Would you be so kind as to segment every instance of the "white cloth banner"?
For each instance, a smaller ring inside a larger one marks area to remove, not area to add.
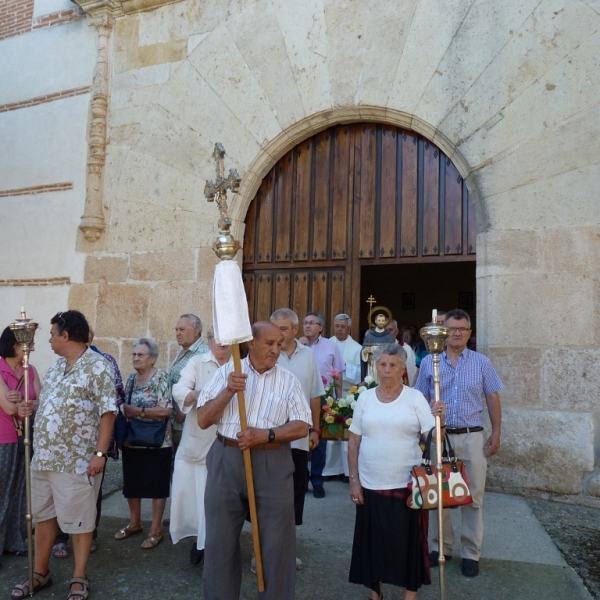
[[[215,341],[222,345],[230,345],[240,343],[252,339],[252,334],[248,311],[248,307],[240,269],[236,261],[232,260],[222,260],[216,265],[213,288],[213,324]]]

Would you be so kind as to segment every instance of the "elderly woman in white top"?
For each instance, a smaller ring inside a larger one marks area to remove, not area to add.
[[[388,344],[375,354],[375,364],[380,385],[364,392],[359,396],[351,424],[348,457],[350,476],[350,498],[356,505],[356,519],[349,582],[365,585],[371,590],[371,600],[381,600],[383,596],[382,585],[388,583],[404,588],[404,600],[414,600],[421,585],[430,583],[429,564],[427,546],[427,512],[410,509],[406,503],[409,493],[407,487],[412,466],[420,463],[421,453],[419,442],[421,435],[430,431],[435,425],[434,414],[442,416],[442,426],[445,421],[445,406],[439,401],[430,406],[421,392],[402,384],[402,375],[405,369],[406,351],[397,344]]]
[[[187,415],[180,444],[176,453],[172,487],[170,533],[174,544],[186,537],[195,537],[190,553],[190,562],[197,565],[202,561],[204,554],[205,528],[204,493],[207,477],[206,456],[216,437],[217,425],[201,431],[197,423],[196,404],[199,393],[218,368],[229,361],[231,357],[231,346],[220,346],[215,340],[212,326],[206,335],[210,352],[193,356],[182,370],[179,381],[173,386],[173,397],[182,411]]]

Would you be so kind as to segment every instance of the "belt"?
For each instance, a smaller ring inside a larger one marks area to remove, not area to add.
[[[238,441],[233,439],[222,436],[220,433],[217,433],[217,438],[219,442],[226,446],[237,448],[239,449],[239,445]],[[281,447],[281,443],[277,442],[271,442],[269,443],[256,445],[251,448],[252,450],[259,449],[266,449],[264,450],[273,449],[277,449]]]
[[[448,428],[447,427],[446,432],[450,434],[462,434],[482,431],[484,430],[483,426],[477,426],[475,427],[452,428]]]

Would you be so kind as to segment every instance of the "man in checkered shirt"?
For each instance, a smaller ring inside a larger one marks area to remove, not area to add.
[[[458,457],[464,461],[474,503],[461,507],[462,526],[461,541],[462,572],[466,577],[478,576],[483,534],[482,508],[488,458],[496,454],[500,445],[501,423],[501,406],[498,392],[504,387],[490,360],[482,354],[466,349],[471,333],[470,316],[459,308],[445,314],[445,325],[450,331],[445,351],[440,355],[440,385],[441,401],[447,406],[446,431]],[[422,361],[416,387],[432,403],[434,399],[432,356],[428,355]],[[449,510],[444,510],[444,554],[447,560],[452,558],[454,535]],[[487,440],[484,432],[482,415],[485,397],[492,430]],[[431,566],[437,566],[439,554],[438,536],[433,539],[434,550],[430,553]],[[432,515],[432,527],[438,532],[437,513]]]

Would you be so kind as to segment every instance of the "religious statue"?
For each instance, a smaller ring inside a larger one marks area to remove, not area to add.
[[[375,367],[374,354],[378,347],[395,342],[395,338],[389,330],[388,325],[392,316],[390,311],[385,307],[375,307],[369,315],[369,324],[373,326],[366,332],[361,353],[362,363],[362,367],[361,372],[363,381],[368,374],[378,383],[377,373]],[[375,314],[374,321],[374,325],[371,321],[371,314]]]

